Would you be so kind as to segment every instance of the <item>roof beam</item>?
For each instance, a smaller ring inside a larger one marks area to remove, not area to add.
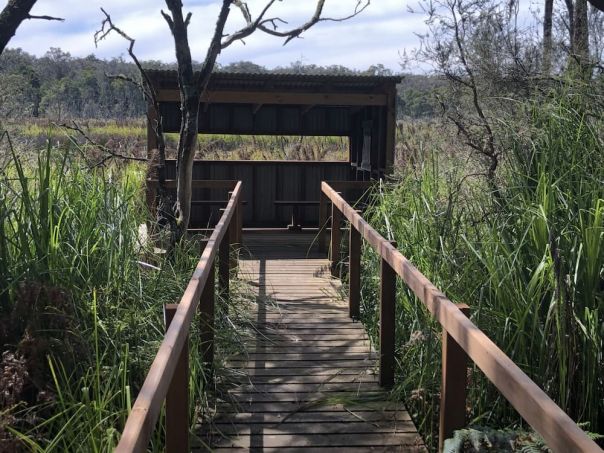
[[[211,103],[262,104],[309,105],[348,106],[386,106],[388,101],[388,95],[384,94],[333,93],[306,93],[284,92],[254,91],[207,91],[202,97],[201,102]],[[176,102],[180,101],[180,95],[178,90],[172,89],[170,90],[160,90],[158,93],[158,101],[163,102]]]

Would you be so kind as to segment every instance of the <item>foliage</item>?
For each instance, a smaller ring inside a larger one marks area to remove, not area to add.
[[[514,120],[502,125],[510,151],[500,169],[500,199],[495,200],[484,180],[473,171],[474,161],[464,154],[445,149],[439,136],[433,141],[434,151],[416,155],[391,183],[384,184],[375,195],[375,202],[367,213],[373,225],[379,228],[385,237],[396,240],[402,252],[454,301],[470,303],[474,322],[575,420],[587,422],[589,430],[604,432],[604,407],[602,399],[593,396],[604,393],[604,342],[604,220],[603,160],[604,99],[588,92],[586,87],[572,83],[517,104],[517,108],[526,116],[521,129]],[[399,282],[397,308],[397,333],[399,376],[396,392],[404,396],[419,428],[433,446],[436,434],[440,380],[440,331],[420,302]],[[517,414],[477,369],[469,370],[469,419],[482,424],[515,428],[524,426]],[[363,319],[377,342],[377,256],[367,249],[364,256]]]
[[[199,134],[196,159],[251,160],[265,160],[269,159],[284,160],[346,161],[348,157],[348,145],[347,138],[314,136],[305,137],[287,136],[264,136],[213,134]],[[143,120],[112,121],[108,120],[76,120],[79,127],[97,144],[128,155],[142,158],[146,157],[146,129]],[[44,119],[35,120],[31,119],[24,122],[12,122],[5,124],[13,133],[13,139],[17,142],[41,145],[45,143],[50,125]],[[64,146],[75,143],[90,163],[99,161],[107,155],[86,141],[83,137],[69,131],[54,136],[54,141]],[[178,133],[166,134],[167,158],[174,158]]]
[[[52,48],[42,57],[38,58],[19,49],[7,49],[0,57],[0,118],[46,117],[56,121],[62,121],[75,118],[124,120],[130,118],[143,118],[145,114],[145,103],[138,87],[123,80],[106,77],[119,74],[136,79],[138,73],[135,65],[120,58],[101,60],[92,55],[83,58],[74,57],[58,48]],[[443,82],[432,76],[407,74],[398,89],[399,115],[416,118],[434,116],[433,103],[428,96]],[[296,61],[289,65],[270,69],[245,60],[222,66],[217,65],[216,70],[232,72],[303,74],[375,75],[382,76],[393,75],[392,71],[380,64],[371,66],[366,71],[359,71],[336,65],[320,66]],[[162,69],[173,69],[173,65],[166,64],[156,61],[144,61],[144,67]],[[195,68],[199,68],[199,63],[194,63]]]
[[[483,427],[472,427],[456,431],[453,438],[445,440],[443,448],[443,453],[459,453],[470,452],[474,453],[493,452],[508,452],[519,451],[525,453],[542,453],[551,451],[543,442],[539,436],[533,433],[526,433],[509,430],[495,430]]]
[[[170,260],[154,252],[152,245],[143,240],[139,227],[148,219],[142,191],[145,168],[137,165],[115,165],[90,171],[83,166],[77,148],[56,148],[50,145],[38,153],[16,150],[3,141],[4,148],[12,156],[3,166],[0,181],[0,338],[3,347],[0,362],[0,451],[113,451],[130,408],[163,336],[162,305],[180,299],[198,258],[199,242],[193,241],[180,244]],[[240,309],[232,309],[219,320],[219,342],[231,349],[243,330],[236,317]],[[191,357],[192,401],[206,401],[204,369],[194,353]],[[159,429],[150,447],[161,451],[163,433]],[[203,406],[190,407],[193,423]],[[235,296],[229,302],[243,308],[242,301]],[[218,313],[222,312],[227,301],[219,300]],[[194,326],[191,349],[197,348]]]
[[[132,76],[136,73],[132,64],[126,63],[120,58],[101,60],[91,55],[84,58],[76,58],[58,48],[52,48],[40,59],[18,49],[6,49],[0,57],[0,74],[8,84],[2,84],[2,89],[8,91],[7,101],[13,104],[19,104],[20,108],[1,112],[6,117],[22,117],[43,115],[59,121],[69,118],[113,118],[117,119],[139,117],[143,114],[145,105],[137,87],[120,80],[108,78],[106,74],[124,74]]]

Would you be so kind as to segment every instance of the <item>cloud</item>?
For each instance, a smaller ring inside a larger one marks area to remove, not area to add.
[[[400,0],[373,0],[369,8],[360,15],[346,22],[321,22],[302,36],[283,47],[283,40],[263,33],[255,33],[243,43],[236,43],[223,51],[219,59],[222,64],[243,60],[250,60],[269,67],[283,66],[300,59],[309,64],[327,65],[336,64],[362,69],[379,62],[395,70],[399,70],[399,52],[418,46],[418,41],[414,33],[424,31],[422,17],[407,12],[405,2]],[[28,21],[22,24],[10,45],[40,56],[51,47],[59,47],[75,56],[94,54],[105,59],[126,54],[126,42],[116,36],[112,36],[95,48],[92,36],[103,18],[100,5],[110,13],[115,23],[136,40],[136,51],[140,58],[171,62],[175,60],[172,40],[167,26],[160,14],[160,9],[165,7],[164,1],[134,0],[100,0],[96,2],[76,0],[38,0],[32,13],[57,15],[67,19],[64,23],[41,21]],[[214,27],[220,2],[215,0],[184,0],[185,9],[192,12],[193,16],[189,30],[193,58],[202,61]],[[294,27],[305,22],[314,13],[315,1],[284,0],[276,3],[269,17],[280,17],[287,21],[283,28]],[[327,0],[324,16],[343,17],[354,11],[356,0]],[[244,25],[240,12],[233,6],[227,27],[229,33]],[[253,14],[258,14],[267,0],[249,0],[249,6]],[[7,3],[0,0],[0,8]]]

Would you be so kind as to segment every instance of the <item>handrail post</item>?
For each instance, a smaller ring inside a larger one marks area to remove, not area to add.
[[[227,227],[226,231],[222,240],[219,245],[219,249],[218,253],[219,257],[219,268],[218,272],[219,288],[220,294],[225,298],[229,297],[230,268],[232,267],[231,258],[231,243],[233,232],[232,221]]]
[[[239,203],[236,203],[234,213],[227,227],[225,238],[228,238],[229,245],[228,246],[229,252],[229,256],[228,260],[229,264],[229,269],[234,269],[237,267],[235,249],[239,243],[238,234],[238,213]],[[234,192],[228,192],[228,196],[229,200],[230,200]],[[227,280],[226,288],[228,293],[229,286]],[[226,274],[227,276],[230,274]]]
[[[395,370],[395,328],[396,284],[396,274],[394,270],[383,257],[381,263],[380,292],[380,356],[379,381],[380,385],[387,388],[391,388],[394,384]],[[396,248],[396,243],[392,241],[391,242]]]
[[[321,189],[320,193],[319,214],[319,230],[318,245],[320,253],[325,253],[327,248],[327,227],[328,215],[327,211],[328,205],[328,198]]]
[[[146,178],[145,185],[146,189],[145,191],[147,210],[152,213],[156,203],[158,188],[158,184]]]
[[[201,356],[204,363],[212,373],[214,354],[214,327],[215,305],[215,266],[213,262],[207,264],[210,268],[209,275],[202,292],[199,305],[200,327],[200,340]]]
[[[340,225],[342,218],[342,214],[338,207],[332,203],[332,211],[331,232],[331,257],[330,255],[331,263],[331,275],[337,278],[338,274],[338,266],[340,259],[341,235]]]
[[[236,214],[229,225],[227,233],[229,237],[229,261],[228,259],[229,266],[229,270],[233,270],[237,268],[237,250],[239,242],[238,243],[237,223]]]
[[[236,242],[240,248],[243,243],[243,237],[242,239],[243,231],[243,207],[242,198],[240,194],[237,204],[236,215],[236,238],[237,238]]]
[[[349,315],[351,318],[356,320],[360,318],[360,278],[361,256],[361,236],[357,229],[351,224],[349,232]]]
[[[467,384],[467,371],[468,357],[466,353],[463,349],[443,327],[442,338],[442,378],[440,404],[439,431],[439,451],[443,451],[444,441],[452,436],[455,430],[462,429],[465,425]],[[465,304],[457,304],[457,307],[468,317],[471,309]]]
[[[188,337],[187,336],[176,365],[172,379],[170,382],[166,396],[165,428],[166,434],[166,441],[165,451],[168,453],[175,453],[189,451],[189,360]],[[178,304],[166,304],[164,307],[164,314],[166,333],[178,308]]]

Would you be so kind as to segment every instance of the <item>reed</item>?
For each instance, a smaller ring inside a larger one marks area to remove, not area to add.
[[[520,128],[517,123],[504,124],[509,149],[500,171],[501,199],[495,198],[468,159],[439,147],[440,138],[435,138],[432,150],[419,153],[391,182],[383,184],[373,194],[374,201],[366,215],[385,237],[396,240],[401,251],[454,301],[470,304],[474,322],[572,417],[590,431],[604,433],[604,364],[603,358],[604,318],[604,185],[603,120],[604,104],[600,98],[572,91],[554,91],[547,96],[519,105],[526,113],[527,122]],[[398,382],[395,392],[405,399],[429,445],[435,446],[440,382],[440,331],[420,302],[399,282],[397,306]],[[476,368],[469,371],[468,419],[472,425],[519,429],[527,428],[516,413]],[[377,257],[367,248],[364,252],[363,321],[377,342]]]
[[[187,241],[179,245],[169,259],[155,252],[152,245],[142,241],[138,228],[149,219],[143,195],[145,167],[137,165],[117,165],[89,170],[80,159],[81,148],[56,148],[49,143],[40,153],[14,149],[5,136],[2,145],[10,155],[1,172],[0,185],[0,331],[4,355],[0,364],[3,388],[11,388],[3,397],[0,421],[0,450],[55,451],[112,451],[116,445],[129,411],[163,336],[163,305],[180,299],[199,257],[199,242]],[[233,282],[233,298],[218,301],[219,311],[225,313],[218,324],[218,365],[243,342],[237,339],[245,333],[245,321],[231,305],[242,307],[245,296]],[[191,357],[191,424],[207,413],[208,393],[206,371],[194,353]],[[159,428],[150,446],[152,451],[163,451],[163,433]],[[191,349],[197,349],[197,336],[194,328],[191,334]]]

